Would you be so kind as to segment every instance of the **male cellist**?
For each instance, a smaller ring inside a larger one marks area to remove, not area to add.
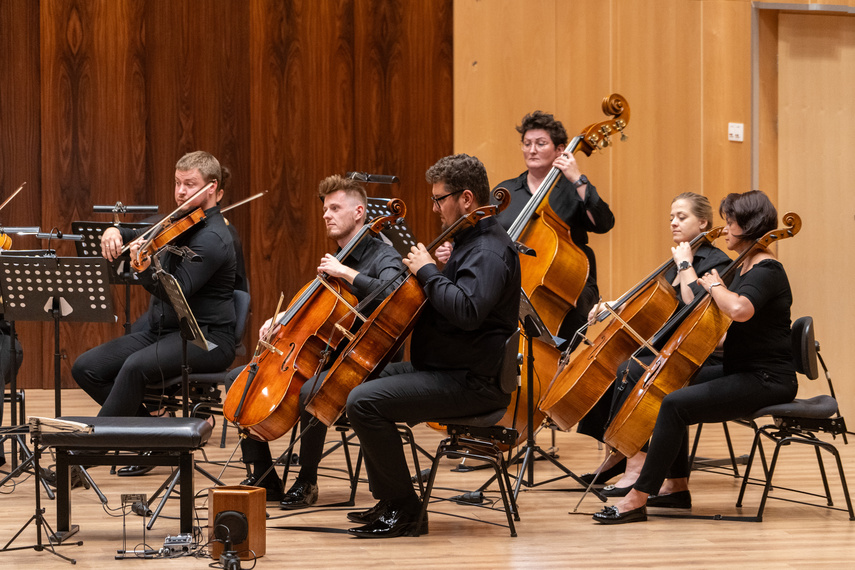
[[[248,438],[241,440],[243,461],[251,467],[252,474],[242,484],[266,488],[268,501],[280,501],[280,507],[287,510],[304,508],[315,503],[318,497],[318,467],[321,459],[327,428],[323,423],[317,422],[302,435],[300,454],[301,469],[289,491],[283,495],[283,483],[274,470],[268,469],[273,465],[269,444]],[[359,301],[397,276],[402,268],[401,257],[396,250],[379,238],[368,235],[342,263],[330,254],[323,255],[317,271],[341,279]],[[323,203],[323,215],[328,237],[335,241],[339,248],[343,248],[360,231],[366,220],[367,197],[365,189],[355,180],[332,174],[320,183],[318,193]],[[301,430],[310,425],[312,416],[305,412],[305,404],[312,389],[320,384],[312,379],[305,382],[300,394]],[[392,283],[365,309],[364,314],[369,314],[395,288]],[[260,338],[266,337],[274,319],[269,319],[259,330]],[[231,372],[227,380],[227,390],[243,369],[238,368]],[[336,359],[330,357],[328,365]]]
[[[357,386],[349,395],[346,408],[348,418],[360,441],[372,494],[379,502],[368,511],[349,513],[347,518],[364,525],[347,531],[353,536],[368,538],[385,538],[414,534],[421,505],[413,487],[395,422],[416,423],[434,419],[466,416],[495,410],[509,405],[510,396],[502,392],[497,379],[504,343],[517,326],[520,297],[520,264],[514,245],[495,217],[486,217],[455,235],[453,250],[442,272],[423,244],[412,247],[404,262],[426,292],[427,303],[413,331],[411,346],[412,362],[392,363],[384,369],[379,378]],[[442,158],[427,171],[426,177],[432,188],[433,209],[439,215],[444,228],[489,202],[489,184],[485,168],[477,158],[462,154]]]
[[[235,253],[231,236],[216,201],[218,187],[222,177],[221,167],[216,158],[203,150],[185,154],[175,165],[175,200],[184,214],[201,207],[206,217],[175,239],[171,245],[189,248],[196,257],[195,261],[171,252],[164,252],[160,258],[164,270],[176,278],[199,325],[203,328],[206,338],[218,346],[209,352],[188,343],[188,363],[195,372],[213,372],[226,369],[235,358],[235,313],[233,295],[235,283]],[[72,377],[102,407],[98,416],[143,416],[148,414],[142,403],[146,383],[162,377],[173,377],[181,374],[182,354],[178,317],[159,281],[145,286],[152,295],[144,329],[112,340],[81,355],[72,366]],[[111,261],[120,255],[124,244],[133,242],[142,231],[125,228],[109,228],[102,235],[102,256]],[[209,186],[200,196],[192,197],[205,186]],[[138,248],[138,242],[131,248],[132,254]]]

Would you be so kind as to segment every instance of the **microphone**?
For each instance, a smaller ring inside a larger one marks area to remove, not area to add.
[[[158,213],[158,205],[127,206],[118,201],[115,205],[97,205],[93,206],[93,211],[96,213],[125,213],[148,214],[153,214]]]
[[[368,183],[393,184],[401,182],[398,177],[394,175],[390,175],[370,174],[362,172],[346,172],[346,177]]]

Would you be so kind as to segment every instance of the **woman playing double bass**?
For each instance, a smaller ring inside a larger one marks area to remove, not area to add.
[[[675,246],[671,248],[674,265],[665,275],[665,280],[672,284],[679,303],[678,310],[693,300],[695,296],[703,291],[697,281],[700,276],[713,270],[723,271],[730,262],[730,258],[718,248],[705,242],[693,253],[689,243],[702,233],[711,229],[713,225],[713,209],[707,197],[691,192],[684,192],[674,198],[671,204],[669,227]],[[615,382],[588,414],[581,419],[578,425],[578,431],[602,441],[612,411],[620,406],[624,396],[643,374],[644,369],[632,359],[620,365]],[[626,475],[613,486],[608,487],[601,492],[607,496],[623,496],[636,479],[644,460],[644,450],[625,463],[622,454],[607,452],[607,457],[596,482],[603,483],[626,470]],[[593,321],[604,307],[598,305],[588,314],[589,322]],[[707,360],[706,365],[721,363],[721,354],[715,353]],[[647,365],[654,359],[648,352],[638,358]],[[589,483],[594,478],[594,474],[586,474],[581,477]]]
[[[617,524],[647,520],[647,506],[682,507],[692,504],[688,489],[688,425],[707,422],[722,422],[742,417],[766,406],[790,402],[796,395],[798,386],[793,364],[790,334],[790,313],[792,294],[784,268],[766,248],[748,252],[737,275],[729,287],[721,280],[717,270],[705,274],[697,281],[709,294],[719,310],[733,320],[723,343],[723,372],[718,377],[674,391],[664,398],[656,422],[647,456],[639,478],[625,497],[616,506],[608,506],[594,515],[594,520],[604,524]],[[777,227],[777,212],[766,195],[758,190],[741,194],[730,194],[721,202],[720,213],[726,221],[725,240],[729,250],[741,253],[748,251],[756,240]]]

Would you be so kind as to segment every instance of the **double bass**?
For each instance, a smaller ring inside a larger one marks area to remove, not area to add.
[[[262,441],[271,441],[280,437],[294,427],[299,419],[299,395],[302,385],[325,366],[333,350],[344,338],[352,336],[350,331],[357,317],[355,297],[345,288],[340,280],[321,275],[305,286],[294,298],[286,310],[270,328],[273,339],[261,339],[250,364],[243,369],[228,392],[223,407],[224,416],[244,430],[249,436]],[[368,235],[377,235],[383,228],[396,223],[406,215],[406,207],[401,199],[392,199],[387,205],[391,215],[378,218],[362,228],[335,257],[342,262]]]
[[[615,312],[621,309],[619,317],[614,317],[596,339],[581,350],[571,362],[568,353],[563,354],[559,369],[540,403],[540,410],[561,429],[567,431],[577,424],[594,406],[605,393],[614,380],[620,365],[634,352],[664,326],[679,304],[671,285],[663,277],[675,264],[671,258],[617,300],[611,308]],[[691,244],[693,252],[704,243],[711,243],[720,235],[722,228],[718,227],[694,237]],[[611,313],[603,310],[597,317],[601,322]]]
[[[557,333],[566,314],[575,306],[588,278],[589,261],[583,250],[573,242],[569,226],[551,209],[547,197],[562,176],[561,171],[553,167],[507,231],[511,239],[535,251],[535,256],[520,253],[522,287],[549,331]],[[517,425],[520,442],[526,439],[529,424],[525,405],[519,407],[519,402],[527,402],[529,388],[535,401],[540,401],[543,385],[554,377],[562,356],[558,348],[537,339],[529,340],[522,334],[520,341],[520,353],[528,354],[527,342],[531,342],[534,356],[534,378],[527,378],[527,367],[523,367],[523,376],[517,398],[513,399],[500,425]],[[630,113],[628,102],[620,94],[613,94],[603,99],[602,110],[607,115],[611,115],[612,119],[589,125],[569,143],[566,153],[580,151],[589,156],[596,150],[608,148],[611,134],[618,133],[625,139],[623,132],[629,121]],[[536,407],[530,424],[537,427],[545,417]]]
[[[343,414],[349,392],[363,382],[376,377],[391,360],[413,328],[427,301],[426,295],[414,274],[410,274],[374,311],[329,370],[321,385],[306,403],[306,411],[329,427]],[[431,251],[463,229],[473,226],[483,218],[494,215],[509,204],[510,194],[503,188],[497,188],[492,195],[502,203],[499,207],[491,205],[480,207],[457,220],[426,248]],[[405,268],[401,274],[410,271]]]
[[[604,442],[627,457],[634,456],[651,436],[662,401],[666,395],[687,385],[713,351],[731,323],[731,319],[720,310],[709,294],[704,292],[682,310],[686,315],[668,339],[614,418],[605,434]],[[721,276],[724,281],[729,283],[747,255],[759,249],[766,249],[773,243],[796,235],[801,229],[801,219],[796,213],[786,213],[782,219],[787,228],[774,230],[757,240],[730,264]]]
[[[551,331],[557,332],[566,314],[575,306],[584,287],[590,270],[587,256],[572,240],[569,227],[559,218],[546,199],[563,174],[554,166],[508,230],[511,240],[521,243],[535,251],[535,256],[520,254],[522,286],[545,325]],[[609,147],[611,134],[619,132],[624,139],[623,131],[629,122],[630,114],[629,105],[624,97],[615,93],[604,99],[602,105],[603,112],[614,118],[587,127],[571,140],[566,151],[572,153],[581,151],[589,157],[595,150]]]

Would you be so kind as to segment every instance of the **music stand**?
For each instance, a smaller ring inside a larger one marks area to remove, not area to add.
[[[521,485],[531,488],[549,483],[569,477],[573,479],[582,486],[582,490],[587,489],[588,485],[581,479],[551,455],[542,450],[535,441],[533,420],[534,408],[533,380],[534,374],[534,364],[533,341],[537,337],[547,344],[557,348],[558,343],[556,338],[550,332],[539,316],[525,292],[521,290],[519,319],[523,333],[527,338],[526,368],[528,385],[527,396],[527,437],[525,443],[509,463],[514,464],[522,458],[521,468],[514,489],[514,497],[517,499]],[[534,463],[536,455],[546,459],[561,470],[564,474],[538,483],[534,482]],[[594,491],[595,495],[605,502],[605,499],[598,491]]]
[[[61,417],[61,394],[59,328],[60,320],[79,322],[115,322],[108,285],[108,265],[104,258],[48,258],[0,256],[0,291],[3,297],[6,317],[10,320],[23,321],[54,321],[54,361],[55,417]]]
[[[66,557],[55,550],[55,546],[67,546],[74,545],[81,546],[83,542],[56,543],[50,538],[56,535],[44,515],[45,510],[41,506],[40,492],[39,488],[43,483],[40,474],[40,462],[41,448],[40,441],[42,430],[49,429],[80,431],[91,430],[91,426],[86,426],[72,422],[68,422],[61,420],[50,420],[50,423],[43,424],[40,418],[32,417],[28,426],[17,426],[8,430],[15,430],[19,435],[29,432],[33,446],[33,459],[35,470],[35,512],[14,536],[5,545],[0,552],[20,550],[33,549],[38,552],[46,550],[72,564],[76,564],[76,560]],[[37,539],[36,544],[9,548],[10,546],[22,533],[35,520]],[[43,531],[47,539],[47,544],[43,544],[42,539]]]
[[[73,221],[72,226],[72,232],[81,235],[83,239],[74,243],[78,257],[101,257],[101,238],[104,231],[111,227],[123,227],[133,229],[141,229],[150,227],[150,224],[142,223],[131,223],[115,225],[107,222]],[[110,263],[109,281],[111,285],[124,285],[125,291],[125,313],[124,334],[129,334],[131,330],[130,313],[130,286],[137,284],[142,285],[150,283],[151,279],[144,274],[134,272],[130,266],[130,254],[126,252]]]

